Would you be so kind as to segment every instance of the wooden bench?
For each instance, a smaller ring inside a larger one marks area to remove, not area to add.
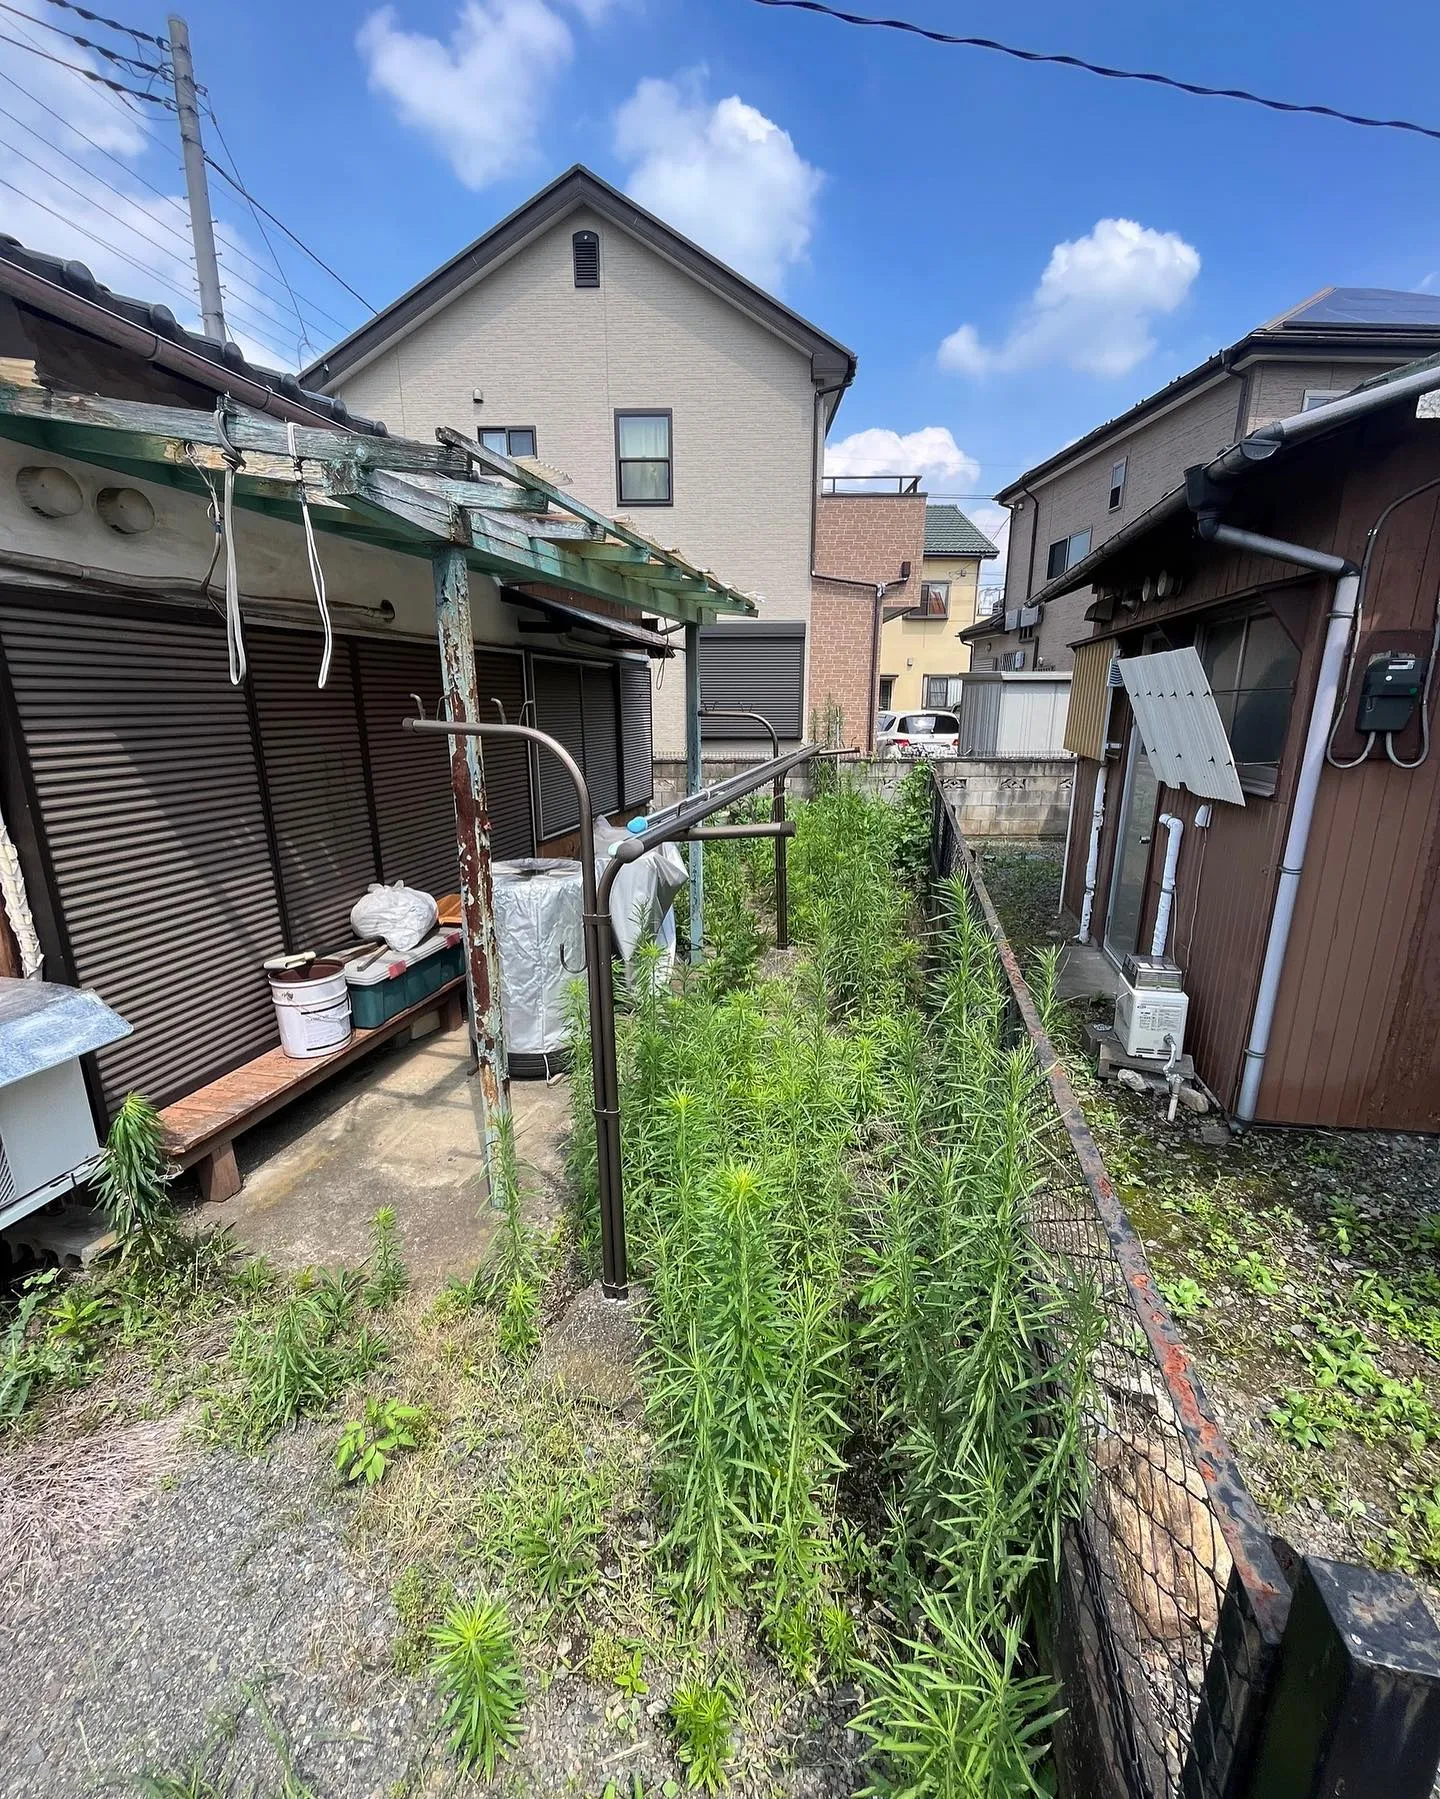
[[[242,1182],[234,1152],[235,1138],[375,1049],[405,1033],[420,1018],[440,1010],[444,1029],[453,1028],[463,1018],[465,981],[459,976],[375,1029],[355,1029],[348,1043],[328,1055],[305,1059],[291,1058],[277,1047],[168,1106],[160,1114],[166,1133],[166,1148],[173,1162],[182,1169],[194,1167],[205,1202],[228,1200],[240,1191]]]

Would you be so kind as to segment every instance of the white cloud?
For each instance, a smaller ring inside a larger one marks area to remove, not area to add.
[[[366,18],[355,39],[372,89],[389,97],[400,120],[430,138],[466,186],[476,189],[527,166],[536,156],[538,127],[552,85],[574,56],[574,38],[567,20],[547,0],[465,0],[449,42],[398,27],[394,7],[386,5]],[[591,25],[603,15],[609,0],[574,0],[575,10]]]
[[[27,56],[16,46],[0,45],[0,67],[24,86],[7,90],[6,104],[15,117],[4,133],[15,148],[0,147],[0,231],[18,238],[28,249],[84,263],[100,283],[120,293],[168,305],[187,329],[200,329],[198,294],[186,206],[182,195],[153,192],[129,172],[151,144],[122,104],[77,74]],[[234,223],[222,216],[217,222],[227,329],[248,358],[266,367],[296,368],[299,330],[276,282],[270,292],[253,280],[253,261],[261,254]],[[328,327],[312,325],[313,349],[323,346]],[[74,59],[98,67],[82,50]]]
[[[963,323],[940,343],[939,366],[971,377],[1059,363],[1083,373],[1109,378],[1126,374],[1157,347],[1150,328],[1154,319],[1174,311],[1187,295],[1201,267],[1199,253],[1177,233],[1158,231],[1128,219],[1100,219],[1088,235],[1055,245],[1041,279],[1018,322],[1000,345],[987,346],[973,325]]]
[[[779,289],[788,270],[804,258],[812,236],[816,201],[825,176],[801,157],[788,133],[735,94],[709,105],[700,90],[697,77],[679,83],[647,77],[615,115],[615,149],[632,168],[626,189],[630,196],[764,288]]]
[[[931,492],[959,492],[973,490],[980,474],[980,464],[957,445],[950,430],[940,426],[927,426],[904,435],[885,428],[868,428],[826,445],[825,474],[853,476],[920,475],[922,487]]]

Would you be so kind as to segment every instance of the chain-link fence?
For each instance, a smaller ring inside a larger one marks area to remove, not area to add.
[[[931,858],[937,876],[960,875],[990,928],[1010,985],[1010,1023],[1017,1040],[1030,1040],[1040,1072],[1050,1172],[1034,1202],[1034,1232],[1061,1272],[1101,1313],[1102,1331],[1085,1423],[1091,1475],[1084,1512],[1067,1536],[1051,1654],[1067,1710],[1056,1751],[1067,1794],[1224,1799],[1251,1794],[1297,1570],[1286,1548],[1273,1540],[1172,1320],[991,903],[976,862],[937,786]]]

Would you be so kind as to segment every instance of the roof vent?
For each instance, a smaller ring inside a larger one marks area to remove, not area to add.
[[[600,284],[599,245],[599,234],[590,230],[582,230],[573,234],[572,241],[574,284],[577,288],[598,288]]]

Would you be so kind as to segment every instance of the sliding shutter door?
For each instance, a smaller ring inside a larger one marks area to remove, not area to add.
[[[370,768],[382,878],[387,884],[400,880],[437,897],[459,890],[458,846],[450,774],[449,739],[436,735],[416,736],[403,731],[402,720],[416,711],[413,694],[419,694],[427,717],[435,719],[442,691],[438,644],[364,640],[356,641],[366,751]]]
[[[326,689],[316,688],[322,639],[311,633],[253,630],[247,633],[248,662],[276,840],[290,949],[327,953],[351,943],[350,909],[378,877],[367,795],[363,752],[349,644],[337,643]]]
[[[535,836],[528,747],[520,741],[491,740],[482,744],[487,802],[490,815],[492,854],[496,859],[533,856]],[[522,655],[476,647],[477,689],[480,721],[500,722],[500,714],[493,702],[500,700],[507,723],[521,723],[526,697]]]
[[[804,730],[803,716],[805,625],[797,621],[742,621],[731,624],[705,627],[700,631],[701,699],[710,705],[758,712],[768,719],[782,740],[801,740]],[[764,737],[759,727],[749,721],[716,718],[705,721],[705,738],[712,740]]]
[[[538,728],[562,743],[584,770],[585,762],[580,665],[537,657],[532,664]],[[553,754],[537,746],[537,782],[540,799],[540,836],[547,839],[577,828],[580,819],[572,779]]]
[[[80,984],[91,986],[134,1027],[132,1036],[97,1053],[104,1104],[113,1111],[130,1090],[161,1106],[273,1047],[278,1038],[262,962],[284,946],[246,697],[228,682],[224,633],[218,627],[147,612],[113,616],[53,605],[42,608],[0,606],[0,638],[24,738],[57,900]]]
[[[648,664],[625,662],[619,665],[622,757],[622,805],[627,808],[642,804],[653,792],[652,679]]]
[[[617,695],[615,672],[611,667],[586,666],[582,672],[582,705],[585,753],[584,765],[594,813],[608,815],[618,811],[620,806],[620,780]]]

